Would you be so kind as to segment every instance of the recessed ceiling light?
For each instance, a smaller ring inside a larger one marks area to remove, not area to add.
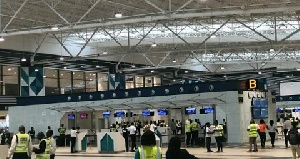
[[[22,62],[26,62],[27,61],[26,58],[23,57],[21,60]]]
[[[104,55],[108,54],[108,52],[106,51],[104,51],[103,54]]]
[[[67,69],[66,65],[64,68],[65,69]]]
[[[60,75],[63,76],[63,74]]]
[[[115,18],[122,18],[122,14],[120,13],[115,13]]]
[[[295,69],[298,71],[300,71],[300,68]]]
[[[155,47],[158,45],[155,43],[154,43],[150,46]]]
[[[55,31],[59,30],[59,27],[57,25],[53,25],[55,26],[51,27],[51,30]]]
[[[151,73],[155,72],[153,71],[155,70],[151,70]]]
[[[222,77],[226,78],[228,76],[225,75]]]
[[[177,80],[173,79],[173,83],[174,82]]]
[[[175,63],[177,62],[175,58],[172,62]]]
[[[223,70],[226,68],[223,66],[221,66],[220,69]]]
[[[133,68],[137,67],[133,64],[133,65],[130,66]]]
[[[101,66],[97,65],[96,64],[96,68],[99,68]]]
[[[61,56],[59,59],[60,59],[61,61],[65,59]]]
[[[185,73],[188,73],[188,70],[186,70]]]
[[[212,35],[211,38],[216,38],[217,36],[216,35]]]
[[[35,72],[38,72],[40,70],[36,69],[35,68]]]
[[[46,76],[42,76],[45,78],[46,78]]]
[[[6,41],[5,40],[1,35],[0,37],[0,42]]]
[[[262,74],[261,70],[260,72],[259,70],[258,74]]]
[[[270,50],[270,52],[274,52],[275,51],[272,47]]]
[[[11,71],[13,69],[9,68],[8,67],[8,71]]]
[[[289,78],[291,76],[286,76],[286,78]]]
[[[266,62],[262,62],[261,64],[262,66],[266,65]]]

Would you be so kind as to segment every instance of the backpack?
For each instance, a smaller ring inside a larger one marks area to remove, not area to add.
[[[299,145],[300,142],[299,141],[300,138],[299,137],[298,129],[291,129],[289,132],[289,141],[291,145]]]

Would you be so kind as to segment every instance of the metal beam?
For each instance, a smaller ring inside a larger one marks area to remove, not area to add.
[[[267,40],[271,42],[272,40],[262,34],[258,32],[254,29],[251,28],[244,23],[235,18],[235,20],[241,24],[245,27],[249,29],[257,34]]]
[[[134,46],[137,47],[148,35],[157,25],[157,23],[145,34],[142,38],[143,39],[139,39],[141,40]]]
[[[144,54],[142,54],[146,59],[146,60],[150,62],[152,66],[153,65],[155,67],[157,66]]]
[[[165,11],[153,3],[149,0],[143,0],[150,5],[158,10],[163,13],[165,13]]]
[[[71,24],[59,13],[51,6],[44,0],[40,0],[46,4],[46,6],[47,6],[56,14],[63,20],[68,24]]]
[[[292,6],[288,6],[284,7],[280,6],[273,7],[271,6],[267,8],[257,8],[244,10],[238,9],[225,9],[217,11],[211,10],[199,13],[191,12],[183,13],[179,14],[179,13],[175,14],[165,15],[158,14],[154,15],[153,14],[141,15],[137,17],[129,17],[125,19],[116,19],[107,21],[99,22],[93,22],[85,24],[75,25],[71,27],[68,25],[60,27],[60,31],[73,30],[77,30],[91,28],[102,27],[106,26],[123,25],[135,23],[140,23],[145,22],[143,23],[152,22],[163,21],[163,20],[167,21],[171,21],[174,19],[187,19],[196,18],[217,17],[232,16],[243,15],[260,14],[267,13],[282,12],[291,11],[295,11],[299,10],[300,5],[294,5]],[[49,32],[53,32],[54,31],[49,28],[42,28],[42,27],[37,29],[23,30],[13,31],[8,33],[4,33],[0,34],[0,36],[8,36],[24,34],[29,34]]]
[[[25,5],[26,4],[28,0],[25,0],[16,12],[15,12],[13,16],[5,26],[1,32],[3,33],[12,22],[16,17],[17,15]]]
[[[52,35],[60,44],[68,54],[72,57],[74,56],[70,53],[70,52],[60,40],[56,35],[52,33]]]
[[[163,26],[173,33],[175,35],[185,43],[191,46],[191,44],[189,43],[179,35],[176,33],[171,29],[167,26],[165,25],[167,24],[163,24]]]
[[[35,51],[33,55],[32,56],[33,60],[35,56],[39,50],[44,41],[47,37],[48,33],[46,33],[41,41],[38,45],[38,46]]]
[[[97,0],[89,9],[77,22],[78,23],[80,23],[82,19],[86,17],[97,5],[101,0]]]
[[[171,52],[168,52],[164,57],[159,63],[157,66],[161,66],[159,65],[169,56]]]
[[[280,41],[285,41],[291,37],[299,32],[300,32],[300,28],[298,29],[284,38]]]
[[[179,8],[175,11],[177,12],[180,11],[192,2],[195,0],[190,0],[188,1]]]
[[[96,28],[90,37],[91,38],[88,38],[86,42],[82,47],[78,54],[75,56],[78,57],[80,55],[90,41],[98,30],[98,28]]]
[[[103,31],[107,34],[118,44],[122,47],[122,44],[113,36],[108,32],[104,29],[106,28],[102,28]]]

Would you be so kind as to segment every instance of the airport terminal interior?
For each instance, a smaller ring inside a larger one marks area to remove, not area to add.
[[[300,1],[296,0],[0,0],[0,159],[28,153],[32,149],[27,144],[32,143],[33,149],[32,158],[42,159],[55,155],[55,159],[91,159],[95,158],[142,159],[146,158],[161,159],[190,159],[187,155],[178,158],[167,156],[167,152],[176,151],[171,141],[178,141],[183,149],[196,158],[226,159],[241,158],[267,159],[276,158],[285,159],[294,158],[292,149],[300,151],[298,132],[292,137],[300,115]],[[151,147],[146,142],[152,142],[156,144]],[[255,140],[258,146],[251,147]],[[149,157],[149,153],[158,155]],[[42,149],[44,142],[47,148]]]

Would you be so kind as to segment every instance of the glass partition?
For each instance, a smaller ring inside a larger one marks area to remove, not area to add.
[[[58,75],[57,70],[49,69],[45,69],[45,77],[44,75],[45,81],[45,93],[46,97],[48,95],[55,95],[59,94],[58,77]]]
[[[84,78],[85,80],[84,74],[86,73],[82,72],[73,72],[73,86],[72,93],[80,93],[85,92],[85,85]]]
[[[142,76],[135,76],[135,88],[139,88],[144,87],[144,83],[143,78]]]
[[[70,94],[72,93],[71,78],[71,72],[69,71],[65,71],[63,70],[59,72],[60,88],[60,93],[63,94]]]
[[[157,86],[161,86],[161,78],[157,77],[154,77],[154,86],[156,87]]]
[[[88,72],[86,72],[85,80],[86,86],[86,92],[93,92],[97,91],[96,86],[97,88],[97,82],[96,77],[97,79],[96,73]]]
[[[20,88],[19,81],[19,67],[5,66],[3,66],[3,95],[8,96],[18,96],[20,95],[19,86]]]
[[[133,89],[134,87],[134,77],[132,76],[127,76],[125,77],[126,79],[126,89]]]
[[[108,77],[106,73],[98,73],[98,91],[107,91],[108,89]]]
[[[153,84],[152,77],[145,77],[145,87],[153,87]]]

